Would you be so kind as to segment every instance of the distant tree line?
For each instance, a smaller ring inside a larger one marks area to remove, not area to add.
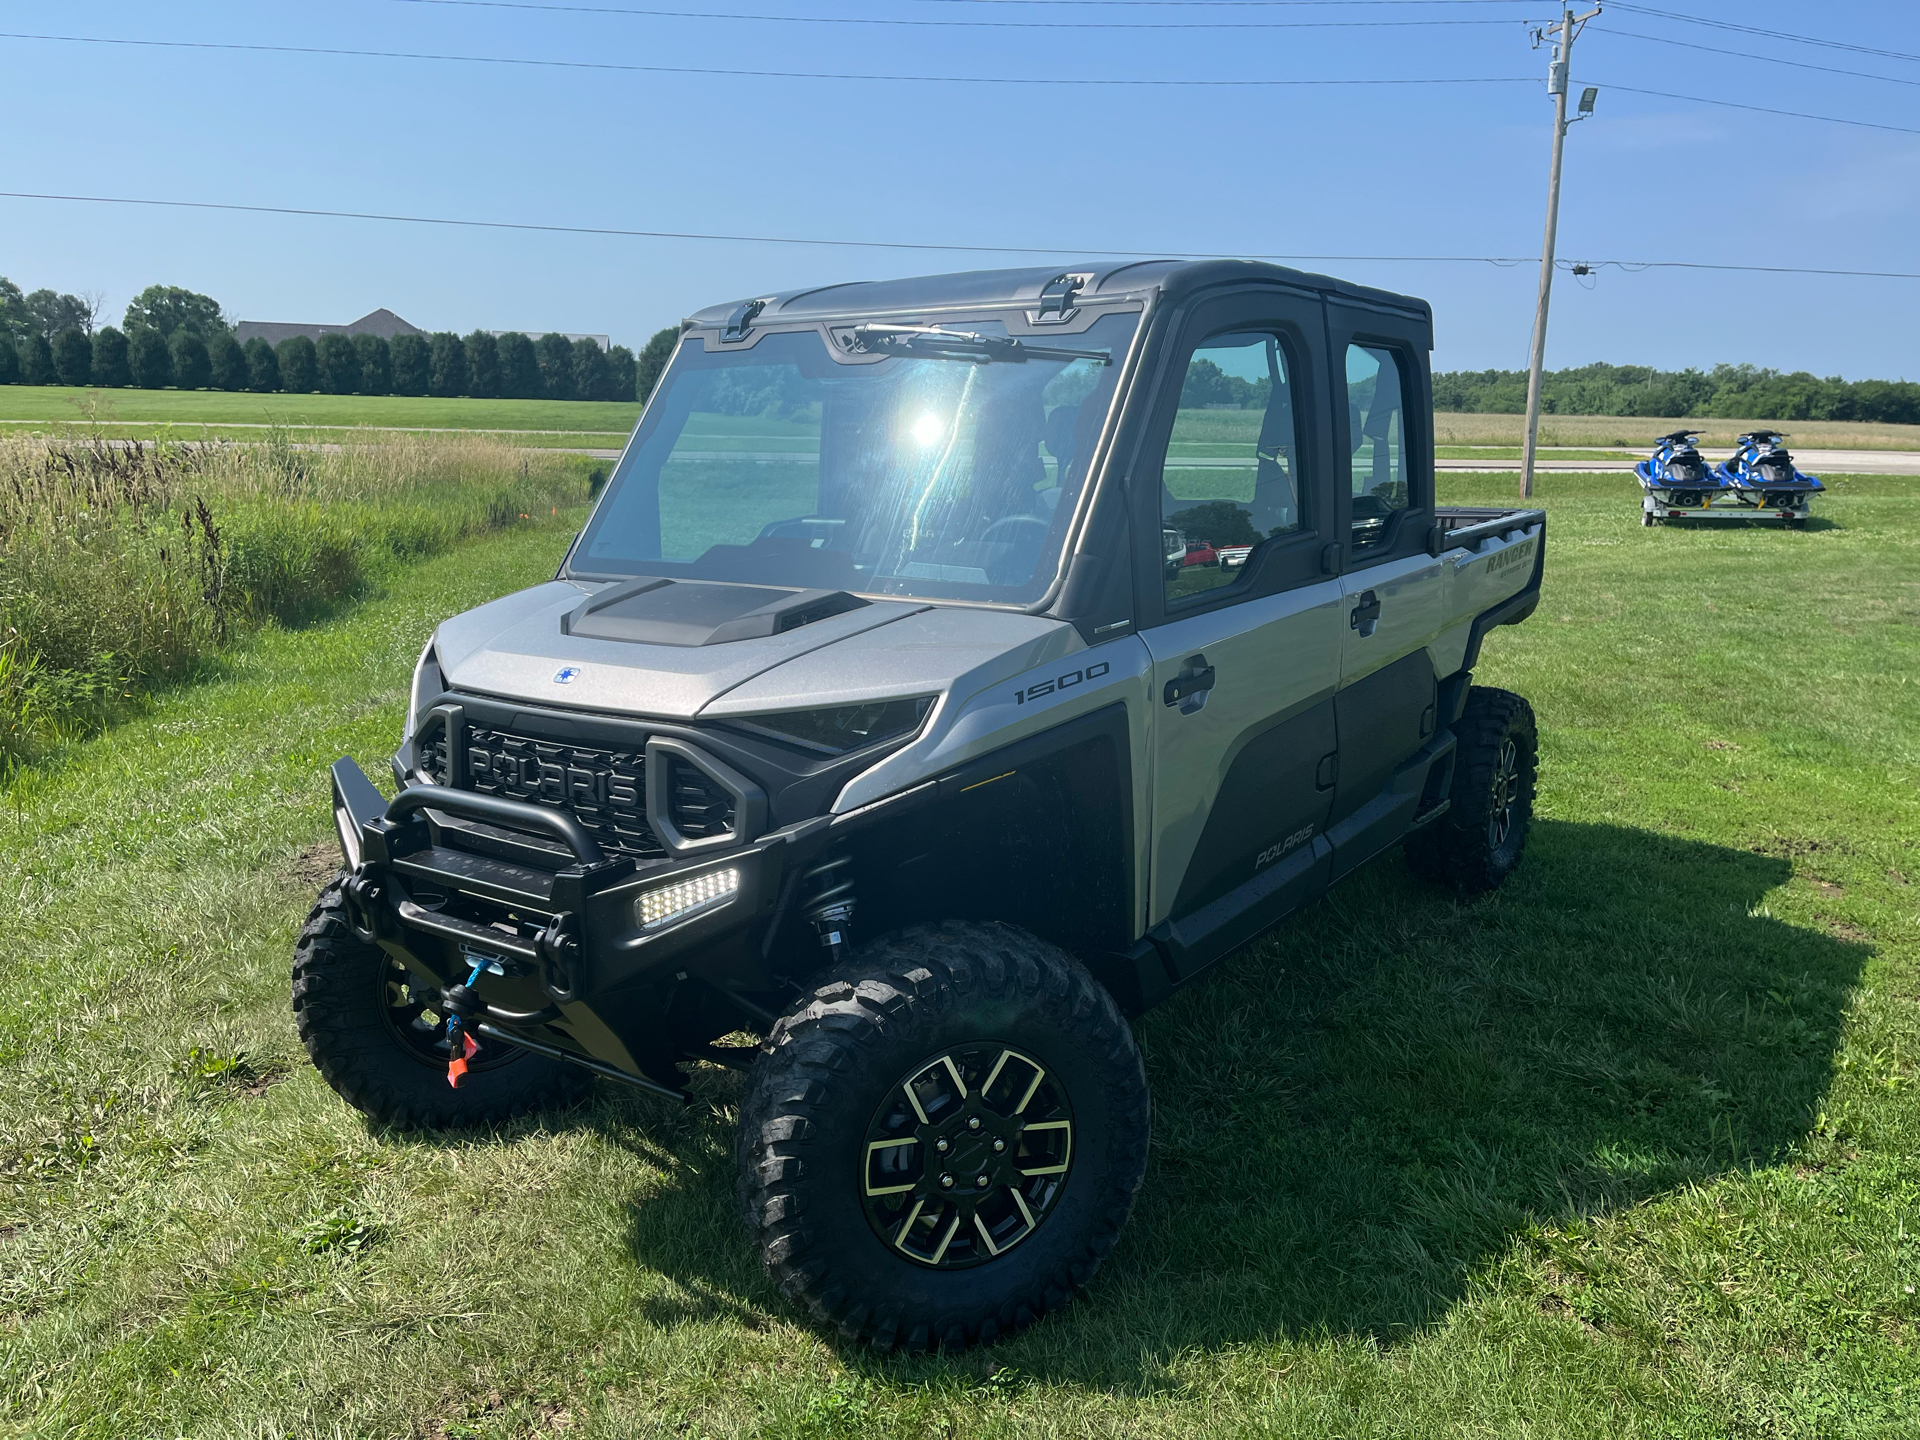
[[[44,290],[27,294],[0,276],[0,384],[199,389],[298,394],[306,393],[579,400],[647,399],[679,338],[678,326],[657,331],[638,356],[621,344],[603,352],[597,343],[550,333],[534,340],[523,334],[476,331],[464,337],[448,332],[383,337],[329,332],[315,340],[297,335],[274,346],[258,336],[241,345],[216,300],[178,287],[150,286],[128,305],[121,328],[95,325],[100,303]]]
[[[1821,378],[1806,372],[1788,373],[1746,365],[1719,365],[1710,370],[1661,371],[1650,367],[1596,364],[1544,374],[1541,405],[1545,413],[1628,416],[1751,419],[1776,421],[1827,420],[1878,423],[1920,424],[1920,382]],[[1524,413],[1528,374],[1518,369],[1434,373],[1433,400],[1435,410],[1475,413]]]

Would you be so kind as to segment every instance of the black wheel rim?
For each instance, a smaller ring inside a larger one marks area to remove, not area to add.
[[[1518,746],[1514,738],[1510,735],[1502,738],[1491,788],[1488,822],[1488,838],[1491,848],[1497,851],[1506,845],[1515,828],[1515,812],[1520,800],[1521,778]]]
[[[1060,1201],[1073,1163],[1073,1118],[1064,1084],[1040,1060],[995,1041],[957,1046],[915,1067],[893,1085],[876,1110],[860,1154],[859,1186],[866,1214],[876,1234],[897,1254],[932,1269],[960,1269],[988,1263],[1028,1239]]]
[[[447,1017],[438,1007],[437,989],[419,978],[399,962],[389,957],[380,977],[380,1005],[389,1029],[403,1050],[419,1062],[444,1072],[452,1058],[447,1033]],[[489,1069],[517,1060],[522,1052],[512,1046],[494,1045],[475,1035],[478,1051],[468,1063],[469,1074]]]

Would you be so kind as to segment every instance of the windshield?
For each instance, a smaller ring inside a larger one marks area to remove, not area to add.
[[[769,333],[751,348],[709,354],[702,339],[682,345],[573,557],[573,573],[661,576],[1021,604],[1041,598],[1054,576],[1065,535],[1138,313],[1108,315],[1062,343],[1091,355],[923,352],[916,346],[864,364],[836,361],[822,332]],[[969,320],[966,331],[1004,341],[1003,324]]]

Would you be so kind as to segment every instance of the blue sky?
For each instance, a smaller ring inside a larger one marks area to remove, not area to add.
[[[5,38],[4,190],[170,198],[629,228],[955,244],[1200,252],[1522,256],[1539,253],[1550,107],[1540,83],[1298,87],[989,86],[657,74],[320,55],[126,47]],[[1558,14],[1542,3],[1029,4],[990,0],[577,0],[577,4],[789,16],[1160,24],[1293,22],[1293,29],[1138,29],[887,26],[605,14],[407,0],[265,0],[203,4],[0,0],[5,29],[36,34],[396,51],[726,69],[1097,79],[1417,79],[1544,76],[1523,24]],[[1561,256],[1920,271],[1920,136],[1687,103],[1695,95],[1920,129],[1920,88],[1634,39],[1623,31],[1920,82],[1920,62],[1745,35],[1611,7],[1576,47],[1575,81],[1601,85],[1598,115],[1569,134]],[[559,235],[0,200],[0,271],[26,288],[105,292],[110,319],[148,282],[211,292],[238,318],[341,322],[384,304],[425,328],[602,331],[631,345],[702,304],[806,284],[1026,262],[1016,257]],[[1751,362],[1827,374],[1920,378],[1920,281],[1604,269],[1587,283],[1558,277],[1548,364]],[[1330,260],[1307,266],[1432,300],[1440,368],[1524,366],[1537,273],[1533,267]],[[1920,56],[1920,6],[1852,0],[1674,0],[1684,13]]]

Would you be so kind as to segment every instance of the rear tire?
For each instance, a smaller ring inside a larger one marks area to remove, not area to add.
[[[1405,849],[1410,868],[1423,878],[1466,894],[1484,893],[1498,887],[1517,866],[1530,828],[1538,769],[1536,724],[1529,704],[1523,697],[1503,689],[1471,687],[1462,717],[1454,727],[1457,740],[1449,810],[1407,838]]]
[[[590,1072],[518,1048],[481,1039],[460,1089],[448,1085],[445,1025],[421,983],[379,947],[357,939],[348,920],[340,876],[323,889],[299,935],[292,972],[292,1004],[300,1038],[317,1069],[340,1097],[378,1122],[398,1128],[457,1129],[500,1121],[529,1110],[575,1104],[592,1085]]]
[[[748,1082],[737,1143],[741,1203],[768,1270],[790,1300],[846,1337],[886,1350],[957,1349],[1002,1338],[1067,1303],[1113,1247],[1144,1175],[1149,1127],[1148,1088],[1139,1051],[1110,994],[1068,955],[1008,925],[949,922],[908,929],[868,945],[775,1026]]]

